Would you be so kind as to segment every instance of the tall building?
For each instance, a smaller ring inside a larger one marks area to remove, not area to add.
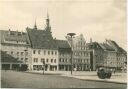
[[[31,58],[32,56],[31,63],[31,69],[34,70],[42,70],[42,67],[43,69],[45,64],[45,70],[50,70],[55,71],[53,70],[58,70],[58,52],[57,47],[54,40],[52,36],[50,23],[49,16],[48,16],[46,20],[46,26],[44,30],[40,29],[37,28],[36,23],[34,27],[35,28],[28,28],[28,27],[26,28],[29,40],[30,40],[31,46]]]

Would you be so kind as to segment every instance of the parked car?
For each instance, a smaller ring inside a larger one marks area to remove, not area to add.
[[[102,67],[100,69],[99,67],[97,74],[100,79],[102,79],[109,78],[107,79],[111,78],[112,73],[111,69]]]

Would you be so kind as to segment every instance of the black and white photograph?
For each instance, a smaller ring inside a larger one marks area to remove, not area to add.
[[[78,88],[110,88],[119,89],[117,88],[126,89],[127,87],[127,27],[126,29],[127,23],[127,0],[0,0],[0,61],[1,65],[0,69],[1,75],[1,88],[31,88],[35,89],[42,88]]]

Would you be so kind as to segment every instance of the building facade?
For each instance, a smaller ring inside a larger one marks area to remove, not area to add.
[[[69,44],[68,45],[68,41],[64,40],[55,40],[56,44],[58,48],[58,54],[59,52],[58,56],[59,56],[58,62],[59,60],[59,70],[62,71],[67,71],[71,70],[71,48]]]
[[[67,37],[67,39],[71,47],[71,42],[72,44],[73,58],[73,65],[74,69],[78,70],[76,71],[81,71],[90,70],[90,51],[86,50],[86,42],[83,35],[81,33],[80,35],[75,37],[72,39],[69,37]]]
[[[21,63],[19,63],[19,65],[16,66],[22,65],[21,64],[26,64],[28,65],[28,69],[30,69],[30,65],[29,64],[31,60],[31,57],[30,50],[31,52],[30,48],[29,39],[28,41],[26,33],[22,32],[15,31],[11,31],[10,29],[7,31],[1,30],[0,33],[0,39],[1,37],[0,41],[1,47],[0,51],[5,52],[3,53],[7,55],[5,56],[9,55],[9,56],[14,58],[19,61],[21,61]],[[5,64],[9,65],[8,64],[10,65],[10,69],[12,69],[14,65],[18,64],[17,63],[10,63],[6,61],[7,62],[2,62],[2,64],[7,65]],[[1,57],[5,59],[2,59],[3,61],[8,59],[5,58],[7,57]]]
[[[104,43],[92,42],[88,43],[87,46],[87,51],[88,49],[91,53],[91,60],[90,58],[91,64],[91,69],[94,70],[95,70],[100,67],[108,67],[113,69],[117,69],[117,70],[125,67],[127,61],[125,60],[127,60],[126,51],[120,47],[119,47],[115,41],[110,40],[106,40]]]
[[[31,69],[34,70],[44,70],[42,69],[53,71],[58,70],[58,52],[57,45],[55,43],[54,38],[53,40],[51,29],[49,17],[47,17],[46,22],[46,26],[44,30],[40,29],[37,28],[36,23],[35,24],[34,28],[28,28],[28,27],[26,28],[29,40],[30,40],[31,48],[32,52],[31,50]]]

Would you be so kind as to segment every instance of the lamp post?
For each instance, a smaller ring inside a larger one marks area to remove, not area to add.
[[[43,74],[44,76],[45,68],[45,61],[44,60],[42,61],[43,65],[42,68],[43,66]]]
[[[72,63],[73,59],[72,61],[73,57],[73,47],[72,49],[73,43],[73,39],[74,35],[77,35],[74,33],[69,33],[66,35],[70,36],[71,40],[71,62],[70,60],[71,64],[71,74],[72,76],[73,65],[73,61]]]
[[[26,54],[27,50],[23,50],[25,51],[25,65],[26,63]]]

